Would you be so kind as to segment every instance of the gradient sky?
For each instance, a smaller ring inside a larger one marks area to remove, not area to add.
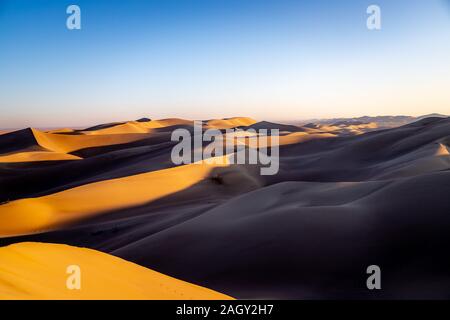
[[[320,0],[172,0],[126,1],[106,0],[72,1],[42,0],[0,0],[0,128],[67,126],[78,126],[144,117],[221,118],[231,116],[250,116],[260,120],[291,120],[313,118],[398,114],[417,115],[435,112],[450,114],[450,0],[356,0],[352,1]],[[380,5],[382,12],[382,31],[369,31],[366,27],[366,8],[371,4]],[[66,7],[75,3],[81,7],[82,30],[66,29]]]

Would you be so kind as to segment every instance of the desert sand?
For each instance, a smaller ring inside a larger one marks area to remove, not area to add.
[[[135,175],[88,184],[42,197],[23,199],[11,202],[0,206],[0,217],[4,222],[0,227],[0,237],[41,232],[53,228],[61,227],[65,223],[110,211],[144,204],[185,189],[204,179],[218,165],[194,164],[142,174]]]
[[[192,130],[192,120],[174,119],[151,120],[145,118],[134,121],[106,124],[84,129],[43,130],[25,129],[0,135],[0,245],[8,245],[27,241],[57,243],[90,248],[119,257],[147,268],[239,298],[286,298],[293,299],[354,298],[358,299],[449,298],[450,260],[447,253],[450,243],[450,152],[450,118],[426,117],[401,126],[387,128],[372,122],[343,121],[297,125],[258,121],[248,118],[212,119],[204,121],[204,129],[279,129],[280,171],[274,176],[260,176],[259,165],[225,163],[174,165],[169,157],[175,143],[169,138],[176,127]],[[383,271],[383,291],[368,291],[365,286],[366,266],[379,264]],[[0,270],[0,283],[8,276]],[[20,283],[26,288],[25,275]],[[244,143],[250,145],[251,135]],[[27,248],[30,255],[36,249]]]
[[[27,243],[20,243],[0,248],[0,299],[30,299],[39,300],[50,299],[65,300],[106,299],[111,300],[122,299],[131,299],[198,300],[227,300],[232,298],[199,286],[175,279],[116,257],[90,249],[80,248],[57,244]],[[68,266],[75,265],[80,268],[80,290],[68,289],[66,283],[71,273],[66,273]]]

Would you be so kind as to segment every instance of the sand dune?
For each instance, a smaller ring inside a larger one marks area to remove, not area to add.
[[[99,126],[77,131],[68,128],[43,131],[32,128],[6,133],[0,138],[0,154],[6,155],[38,151],[43,152],[55,152],[55,155],[46,154],[46,156],[42,155],[42,161],[61,158],[66,161],[66,157],[56,154],[72,153],[81,150],[92,148],[118,145],[122,145],[153,137],[159,133],[154,130],[167,128],[171,131],[173,127],[180,126],[192,126],[194,121],[174,118],[166,119],[142,121],[131,121],[123,123],[102,125]],[[249,126],[257,121],[249,118],[240,118],[236,117],[222,120],[210,120],[205,123],[205,128],[214,128],[221,129],[232,128],[242,126]],[[16,157],[5,158],[5,160],[11,159],[15,162],[22,157],[28,158],[24,155]],[[30,155],[29,159],[35,157],[38,162],[40,157],[35,155]],[[164,135],[166,141],[170,141],[170,135]]]
[[[244,117],[232,117],[234,118],[218,119],[214,119],[206,121],[206,125],[208,128],[225,129],[240,127],[246,127],[251,125],[257,122],[256,120],[250,118]]]
[[[192,120],[188,120],[176,118],[170,118],[166,119],[152,120],[149,119],[126,122],[122,123],[102,125],[94,127],[81,131],[82,133],[90,135],[119,134],[136,133],[148,133],[156,129],[179,126],[192,126],[193,122]],[[239,117],[233,117],[235,118],[219,119],[214,119],[205,121],[205,127],[210,128],[223,129],[248,126],[257,122],[251,118]]]
[[[161,299],[170,300],[201,299],[228,300],[230,297],[199,286],[175,279],[154,271],[112,256],[93,250],[56,244],[28,243],[20,243],[6,247],[0,248],[0,299],[31,299],[35,300],[56,299],[75,299],[79,300],[88,299]],[[69,290],[65,284],[70,274],[65,273],[69,265],[77,265],[80,269],[80,280],[81,286],[80,290]]]
[[[81,131],[85,134],[95,135],[114,134],[146,133],[152,132],[154,129],[158,129],[168,127],[184,125],[192,125],[192,121],[182,119],[174,118],[168,119],[152,120],[144,121],[142,120],[132,121],[104,127],[94,130],[93,129]]]
[[[343,122],[338,122],[333,124],[325,125],[327,124],[321,125],[317,125],[316,128],[318,130],[336,134],[337,135],[358,135],[378,129],[377,123],[373,122],[365,123]]]
[[[26,129],[8,133],[0,136],[0,154],[8,154],[22,152],[39,151],[43,151],[61,153],[68,153],[87,148],[111,145],[117,145],[132,142],[141,139],[143,139],[147,136],[140,134],[125,134],[120,136],[116,135],[97,135],[99,136],[78,134],[74,135],[70,134],[61,134],[44,132],[36,129]]]
[[[212,169],[227,166],[227,157],[222,157],[223,164],[218,163],[212,164],[194,164],[116,179],[107,180],[85,185],[46,196],[35,198],[16,200],[0,206],[0,219],[5,222],[0,226],[0,237],[10,236],[40,232],[94,215],[113,210],[140,205],[185,189],[209,177]],[[240,180],[240,183],[244,183],[245,178]]]
[[[46,130],[47,133],[62,134],[60,133],[64,134],[75,133],[76,131],[74,129],[70,128],[59,128],[61,129],[56,129]]]
[[[205,121],[204,128],[280,129],[280,172],[273,176],[259,176],[259,165],[201,164],[174,166],[169,157],[174,144],[170,139],[171,130],[178,127],[192,129],[192,121],[177,119],[154,120],[142,119],[136,121],[102,125],[72,132],[51,133],[28,129],[0,135],[0,156],[22,162],[0,162],[1,209],[0,245],[26,241],[42,241],[88,247],[118,256],[163,273],[241,298],[448,298],[450,259],[444,254],[450,246],[449,227],[450,118],[426,118],[400,127],[381,130],[371,123],[341,122],[295,126],[240,118]],[[387,274],[380,293],[368,292],[365,287],[365,266],[378,263]],[[45,159],[64,160],[65,156],[77,156],[77,161],[39,161]],[[251,134],[242,142],[248,145],[258,134]]]
[[[450,243],[450,237],[447,231],[450,226],[450,203],[445,200],[450,191],[450,172],[444,172],[396,181],[345,183],[322,183],[292,182],[278,184],[249,193],[229,201],[185,222],[150,235],[143,236],[138,240],[111,252],[143,265],[152,265],[157,269],[231,294],[239,298],[345,298],[411,298],[423,296],[438,298],[448,297],[449,282],[447,277],[450,266],[450,260],[444,252]],[[383,280],[384,290],[378,293],[372,293],[365,290],[365,283],[357,280],[364,276],[365,268],[375,262],[380,265],[387,274],[396,274]],[[411,278],[423,281],[412,285]],[[181,238],[184,245],[180,247],[178,242]]]
[[[107,145],[122,144],[145,138],[145,135],[139,134],[125,134],[118,136],[114,134],[96,135],[75,135],[55,134],[43,132],[38,130],[32,129],[35,138],[38,144],[45,149],[57,152],[68,153],[82,149],[103,146]]]
[[[49,161],[75,160],[82,159],[74,155],[64,153],[40,151],[31,151],[29,152],[20,152],[7,155],[0,156],[0,163],[5,162],[7,163],[22,162]]]
[[[423,115],[418,117],[406,116],[365,116],[354,118],[344,118],[322,119],[313,119],[302,121],[297,122],[297,124],[302,125],[312,123],[319,126],[322,125],[347,124],[348,125],[366,123],[374,123],[380,128],[393,128],[405,125],[411,123],[419,121],[426,118],[446,118],[449,116],[436,113],[430,113],[432,114]]]

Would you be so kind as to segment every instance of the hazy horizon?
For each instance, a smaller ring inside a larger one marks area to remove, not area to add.
[[[31,125],[19,127],[0,127],[0,130],[16,130],[25,128],[48,129],[60,129],[64,128],[81,129],[103,124],[114,123],[119,123],[139,120],[145,118],[152,120],[157,120],[173,118],[179,118],[192,121],[199,120],[206,121],[216,119],[243,118],[251,118],[257,121],[270,121],[287,124],[296,124],[310,121],[319,120],[346,119],[355,119],[363,117],[368,117],[372,118],[381,117],[420,117],[435,114],[450,117],[450,115],[432,112],[427,114],[421,114],[416,116],[404,114],[392,115],[394,114],[376,115],[368,115],[366,114],[353,117],[335,117],[313,118],[304,118],[282,119],[264,119],[251,117],[244,115],[227,116],[212,118],[184,118],[175,116],[162,118],[158,117],[157,118],[144,115],[131,119],[117,119],[110,121],[91,122],[89,123],[73,125],[67,125],[63,123],[59,125],[41,126],[37,126]]]
[[[343,3],[331,1],[274,1],[201,0],[129,1],[123,3],[119,1],[7,1],[0,2],[0,39],[2,46],[0,53],[0,128],[45,127],[82,127],[96,124],[137,119],[141,117],[203,119],[246,116],[261,120],[290,121],[318,118],[343,118],[367,115],[402,115],[419,116],[431,113],[450,114],[450,58],[450,6],[448,0],[416,1],[369,1],[359,0]],[[381,7],[382,30],[371,31],[366,28],[367,6],[377,4]],[[81,7],[81,30],[67,30],[66,25],[66,7],[75,3]]]

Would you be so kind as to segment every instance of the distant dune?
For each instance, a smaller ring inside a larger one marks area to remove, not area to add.
[[[416,117],[410,116],[365,116],[353,118],[343,118],[321,119],[313,119],[301,121],[297,121],[296,124],[300,125],[304,125],[308,123],[313,123],[321,125],[332,125],[338,123],[344,123],[348,125],[355,124],[373,123],[382,128],[391,128],[400,126],[415,122],[427,118],[446,118],[450,116],[446,115],[435,113],[430,114]]]
[[[203,129],[279,129],[279,173],[272,176],[260,176],[260,165],[232,164],[224,156],[222,164],[197,164],[173,165],[171,151],[176,142],[171,141],[171,134],[176,127],[193,131],[193,121],[174,118],[158,120],[144,118],[134,121],[104,124],[84,129],[41,130],[25,129],[0,135],[0,245],[28,242],[50,242],[90,248],[117,256],[159,272],[239,298],[262,298],[319,299],[353,298],[360,299],[449,298],[450,258],[447,253],[450,247],[450,119],[439,116],[412,118],[401,117],[338,119],[299,124],[282,124],[245,118],[210,119],[203,122]],[[383,291],[368,291],[365,286],[366,266],[378,264],[383,272]],[[52,255],[50,248],[25,245],[27,254],[41,252],[43,257]],[[0,270],[3,262],[8,264],[10,247],[0,248]],[[19,273],[13,281],[27,287],[26,273]],[[259,136],[257,132],[248,135],[243,144],[251,148],[251,141]],[[70,258],[70,250],[86,250],[61,246]],[[10,283],[0,271],[0,283]],[[27,263],[17,262],[17,267],[26,268]]]
[[[229,128],[242,127],[246,127],[255,124],[257,121],[253,119],[244,117],[233,117],[235,118],[219,119],[215,119],[206,121],[206,123],[207,127],[212,128],[225,129]]]
[[[36,300],[47,299],[67,300],[72,299],[80,300],[89,299],[131,299],[198,300],[202,299],[227,300],[232,298],[199,286],[175,279],[104,253],[88,249],[56,244],[28,243],[20,243],[0,248],[0,299],[32,299]],[[71,275],[65,272],[70,265],[75,265],[80,268],[80,290],[69,290],[66,285],[67,278]]]

